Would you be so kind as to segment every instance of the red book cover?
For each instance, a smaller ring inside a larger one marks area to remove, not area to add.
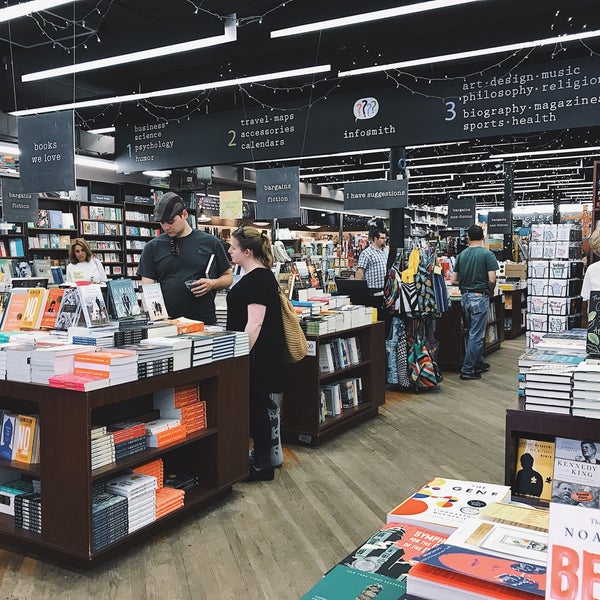
[[[64,292],[62,288],[51,288],[48,290],[48,294],[43,311],[40,327],[50,329],[54,328],[57,316]]]

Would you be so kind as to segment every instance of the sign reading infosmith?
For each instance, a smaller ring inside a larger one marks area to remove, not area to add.
[[[401,208],[406,207],[408,203],[407,180],[394,180],[370,181],[351,183],[349,182],[344,185],[344,210],[385,209]]]

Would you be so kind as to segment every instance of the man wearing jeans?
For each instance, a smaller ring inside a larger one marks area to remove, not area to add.
[[[469,246],[457,256],[451,283],[459,286],[461,292],[464,323],[468,331],[468,340],[464,359],[459,378],[464,380],[481,379],[481,373],[490,370],[490,365],[483,360],[483,349],[488,315],[490,295],[494,292],[496,281],[496,271],[499,267],[496,259],[493,253],[484,247],[482,227],[474,225],[469,228],[467,233]]]

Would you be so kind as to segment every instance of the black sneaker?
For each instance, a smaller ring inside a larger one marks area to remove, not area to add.
[[[467,373],[463,373],[461,372],[459,376],[461,380],[470,380],[481,379],[481,375],[479,372]]]
[[[475,365],[474,369],[475,373],[484,373],[489,371],[491,367],[492,366],[488,363],[484,362],[483,363]]]

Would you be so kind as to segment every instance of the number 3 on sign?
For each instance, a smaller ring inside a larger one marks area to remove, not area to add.
[[[444,102],[447,109],[448,116],[443,120],[447,121],[451,121],[455,119],[456,117],[456,106],[455,102],[451,101]]]

